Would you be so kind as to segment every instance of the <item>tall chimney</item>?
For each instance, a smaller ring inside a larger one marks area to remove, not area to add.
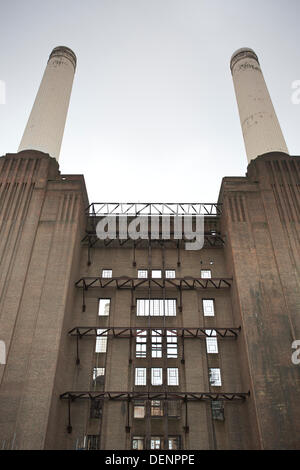
[[[283,152],[288,154],[288,150],[265,82],[259,63],[258,58],[254,51],[249,48],[240,48],[232,56],[230,64],[238,107],[248,162],[260,155],[270,152],[276,151]]]
[[[31,149],[38,150],[47,153],[58,160],[59,156],[68,109],[73,80],[76,67],[76,56],[72,50],[64,46],[60,46],[53,49],[51,53],[30,115],[18,150],[19,151]]]

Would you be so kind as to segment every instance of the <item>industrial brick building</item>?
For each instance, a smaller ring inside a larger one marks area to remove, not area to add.
[[[300,254],[299,237],[300,207],[300,157],[289,155],[255,53],[250,49],[239,49],[232,58],[231,65],[249,165],[245,176],[223,178],[218,201],[214,203],[181,204],[151,203],[140,204],[88,203],[83,175],[62,175],[59,171],[58,159],[77,58],[69,48],[59,47],[52,52],[18,152],[0,157],[0,338],[6,345],[6,363],[0,365],[0,445],[7,449],[300,449],[300,409],[297,402],[300,386],[299,367],[291,362],[292,342],[300,337]],[[155,216],[160,228],[156,238],[130,238],[118,233],[115,239],[100,240],[95,232],[99,219],[126,215],[131,222],[138,216]],[[204,247],[199,250],[185,250],[185,241],[174,236],[174,216],[204,216]],[[171,236],[162,239],[162,226],[170,216]]]

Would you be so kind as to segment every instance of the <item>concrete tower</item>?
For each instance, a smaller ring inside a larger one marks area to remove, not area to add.
[[[18,151],[34,149],[47,153],[58,160],[62,141],[73,81],[76,65],[76,56],[72,50],[64,46],[60,46],[53,49],[51,53],[29,118]]]
[[[267,87],[259,64],[258,58],[254,51],[249,48],[240,48],[232,56],[230,64],[238,107],[248,162],[260,155],[275,151],[289,154]]]

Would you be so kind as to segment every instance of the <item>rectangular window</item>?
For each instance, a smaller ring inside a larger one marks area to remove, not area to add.
[[[176,316],[176,299],[137,299],[137,316]]]
[[[152,368],[151,371],[151,384],[154,386],[158,386],[162,385],[163,381],[162,372],[162,368]]]
[[[210,368],[209,371],[209,376],[210,384],[213,386],[220,386],[222,385],[221,380],[221,376],[220,369],[218,368]]]
[[[165,273],[165,277],[168,278],[175,278],[176,276],[175,270],[166,270]]]
[[[84,438],[84,448],[87,450],[99,450],[100,435],[86,435]]]
[[[163,402],[159,400],[152,400],[151,403],[151,416],[154,417],[162,417],[164,414],[163,406]]]
[[[167,358],[177,358],[178,356],[177,337],[177,335],[176,330],[167,330],[167,338],[166,336],[167,342]]]
[[[90,413],[90,418],[93,419],[100,419],[102,416],[102,411],[103,401],[98,399],[93,399],[91,400]]]
[[[97,334],[96,341],[95,352],[98,353],[106,353],[107,349],[107,330],[105,329],[97,329]]]
[[[132,449],[137,450],[143,450],[144,448],[144,437],[140,436],[134,436],[132,440]]]
[[[99,298],[98,311],[98,315],[101,316],[109,316],[110,310],[110,299]]]
[[[147,331],[145,330],[137,330],[136,343],[136,357],[139,358],[146,358],[147,354]]]
[[[224,421],[224,405],[222,401],[214,400],[212,400],[211,403],[212,416],[213,420],[217,420]]]
[[[203,312],[204,316],[213,316],[215,315],[214,306],[214,300],[212,299],[202,299],[203,307]]]
[[[136,400],[134,403],[134,418],[137,419],[143,419],[145,416],[145,402],[140,400]]]
[[[102,272],[102,278],[111,278],[112,276],[112,270],[110,269],[103,269]]]
[[[101,368],[95,367],[97,368],[93,368],[93,379],[94,385],[102,385],[104,384],[105,368]]]
[[[201,270],[201,277],[202,279],[211,278],[211,270]]]
[[[176,316],[176,299],[165,299],[165,316]]]
[[[167,402],[168,406],[168,417],[171,418],[179,418],[181,414],[181,402],[178,400],[171,400]]]
[[[168,449],[171,450],[177,450],[181,448],[180,445],[180,436],[169,436],[168,439]]]
[[[148,271],[146,270],[138,270],[138,278],[148,278]]]
[[[162,276],[162,271],[160,270],[152,270],[151,273],[151,277],[154,278],[161,278]]]
[[[151,357],[156,358],[161,358],[162,356],[162,330],[158,330],[154,329],[156,330],[152,330],[151,335]]]
[[[140,386],[145,386],[146,384],[146,368],[136,368],[135,371],[135,385]]]
[[[161,445],[162,439],[159,437],[157,437],[151,436],[151,446],[150,444],[151,449],[161,449]]]
[[[207,353],[217,354],[218,352],[218,342],[216,336],[216,331],[214,330],[206,330],[206,334],[210,336],[208,337],[206,337],[206,345]]]
[[[167,382],[168,386],[178,386],[179,384],[178,368],[168,368],[167,371]]]

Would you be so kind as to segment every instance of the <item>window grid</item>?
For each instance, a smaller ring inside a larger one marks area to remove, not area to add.
[[[178,356],[177,336],[176,330],[167,330],[167,338],[166,336],[167,344],[167,358],[177,358]]]
[[[151,449],[161,449],[161,439],[162,438],[158,437],[151,436],[151,446],[150,444]]]
[[[151,335],[151,356],[154,358],[161,358],[162,356],[162,338],[161,333],[162,335],[162,330],[152,330]]]
[[[162,385],[163,381],[162,372],[162,368],[151,368],[151,385],[155,386],[159,386]]]
[[[87,450],[97,450],[99,449],[99,445],[100,437],[99,435],[86,435],[84,438],[84,448]]]
[[[181,449],[181,436],[168,436],[167,441],[167,449],[170,450],[177,450]],[[151,450],[159,450],[164,448],[164,439],[160,436],[151,436],[150,441],[150,446]],[[143,436],[134,436],[132,439],[132,449],[137,450],[143,450],[145,447],[145,437]]]
[[[206,334],[210,335],[208,336],[210,337],[206,337],[206,343],[207,353],[217,354],[218,352],[218,342],[216,336],[216,331],[214,330],[206,330]]]
[[[211,278],[211,270],[201,270],[201,278],[204,279]]]
[[[140,386],[145,386],[146,384],[146,368],[136,368],[135,371],[135,385]]]
[[[169,278],[174,278],[176,277],[176,273],[175,270],[166,270],[165,273],[165,277],[171,279]]]
[[[138,270],[138,278],[148,278],[148,270]]]
[[[168,386],[178,386],[179,384],[178,372],[178,368],[168,368],[167,371],[167,382]]]
[[[179,418],[181,414],[181,404],[179,400],[171,400],[167,402],[168,416],[170,418]]]
[[[102,272],[102,278],[111,278],[112,276],[112,270],[110,269],[103,269]]]
[[[146,358],[147,354],[147,331],[145,330],[137,330],[136,343],[136,357],[139,358]]]
[[[137,316],[152,316],[176,316],[176,299],[137,299]]]
[[[203,308],[203,312],[204,316],[214,316],[215,314],[214,303],[214,299],[202,299]]]
[[[101,334],[107,330],[103,329],[97,329],[97,335],[102,335],[96,337],[96,341],[95,352],[98,353],[106,353],[107,349],[107,333]]]

